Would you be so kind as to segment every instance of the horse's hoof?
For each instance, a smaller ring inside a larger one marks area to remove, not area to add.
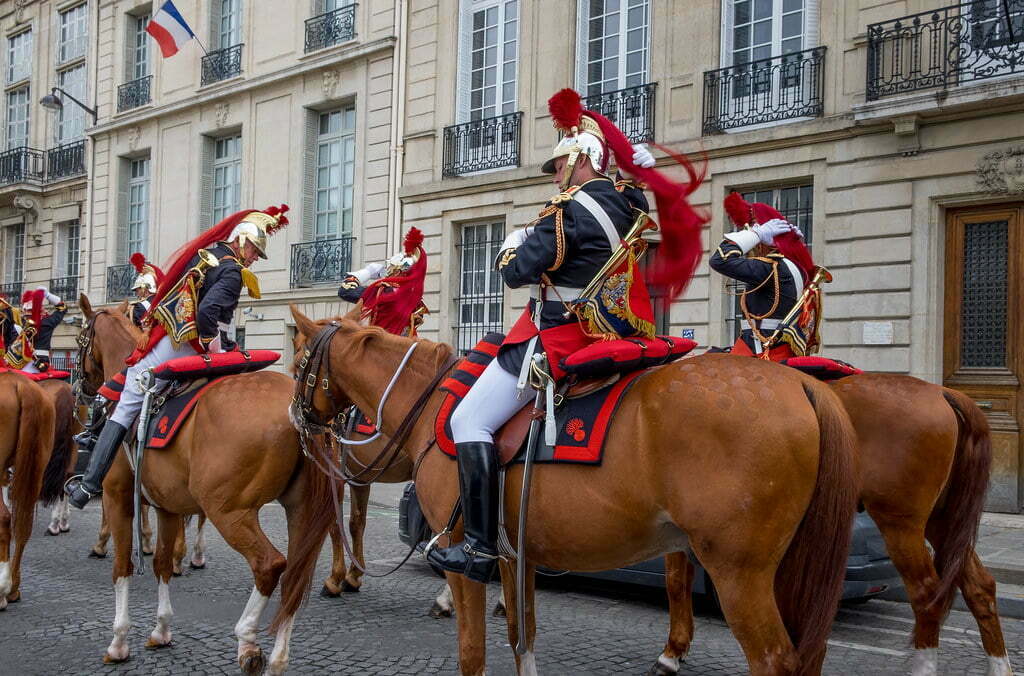
[[[670,660],[664,657],[660,657],[650,668],[647,672],[645,676],[676,676],[680,673],[678,663],[679,665],[679,660]],[[675,668],[668,662],[673,661],[677,662]]]
[[[147,650],[158,650],[171,647],[173,643],[171,640],[164,642],[155,641],[152,637],[150,637],[144,647]]]
[[[340,596],[340,591],[335,591],[330,588],[327,584],[324,584],[320,592],[320,596],[326,598],[336,598]]]
[[[494,608],[492,612],[492,617],[506,617],[507,615],[506,609],[502,603],[497,603]]]
[[[98,552],[95,550],[90,550],[89,555],[88,553],[88,558],[97,559],[103,559],[108,555],[104,552]]]
[[[19,591],[13,592],[7,595],[6,599],[7,603],[17,603],[21,601],[21,594],[20,589]]]
[[[183,573],[180,569],[172,569],[172,576],[175,577],[181,577]]]
[[[65,533],[69,533],[70,531],[70,527],[68,526],[60,526],[59,529],[60,533],[64,534]]]
[[[47,528],[44,532],[44,535],[49,536],[57,536],[60,534],[60,530],[58,529],[55,531],[50,529],[52,528],[48,527]]]
[[[261,650],[258,647],[255,651],[251,651],[239,657],[238,662],[239,666],[243,673],[253,676],[262,674],[266,666],[266,661]]]
[[[126,651],[123,657],[113,656],[108,652],[104,654],[103,661],[106,664],[117,664],[122,663],[128,660],[131,655]]]
[[[453,617],[453,612],[451,608],[445,608],[443,607],[435,601],[429,612],[429,616],[435,619],[448,618]]]
[[[358,593],[361,587],[351,584],[347,579],[342,582],[341,591],[345,593]]]
[[[198,564],[194,562],[190,562],[189,567],[194,570],[200,570],[205,569],[206,565],[205,562],[203,562]]]

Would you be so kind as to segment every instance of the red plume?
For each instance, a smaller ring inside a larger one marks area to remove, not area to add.
[[[143,269],[146,262],[145,256],[141,252],[137,252],[132,254],[130,258],[130,262],[136,269],[137,273],[142,274],[144,270]]]
[[[37,331],[41,324],[44,295],[43,289],[36,289],[23,292],[22,298],[22,304],[31,304],[30,311],[30,318]]]
[[[289,224],[289,220],[283,215],[290,210],[288,204],[283,204],[279,206],[271,206],[263,211],[268,215],[277,217],[277,224],[267,227],[267,235],[272,235],[279,231],[280,229]]]
[[[421,246],[424,240],[424,236],[421,230],[413,226],[407,233],[404,240],[404,251],[407,256],[412,256]]]
[[[741,228],[753,220],[753,213],[752,206],[747,202],[743,198],[738,192],[730,192],[726,197],[724,201],[724,207],[727,214],[736,228]]]
[[[580,96],[576,91],[570,88],[565,88],[555,93],[548,101],[548,107],[555,127],[567,132],[571,131],[573,127],[579,127],[584,110],[582,104]]]

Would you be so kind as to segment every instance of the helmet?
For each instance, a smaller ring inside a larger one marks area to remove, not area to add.
[[[250,242],[258,252],[260,258],[267,259],[266,251],[268,243],[268,237],[290,222],[284,214],[290,209],[284,204],[279,207],[273,205],[262,211],[254,211],[246,215],[234,228],[227,239],[228,242],[238,241],[239,246],[243,246],[246,242]]]
[[[418,228],[412,227],[406,235],[403,244],[403,250],[388,259],[385,271],[385,277],[393,277],[405,275],[420,258],[423,252],[422,245],[424,237],[422,233]]]
[[[156,293],[157,287],[163,276],[162,272],[154,265],[146,260],[144,254],[137,252],[130,257],[130,261],[138,273],[131,288],[133,291],[140,288],[145,288],[149,294]]]
[[[555,94],[548,102],[554,126],[565,134],[555,146],[550,157],[542,167],[543,173],[555,174],[555,160],[560,157],[568,157],[567,170],[563,173],[562,190],[568,187],[569,178],[579,155],[586,155],[596,173],[603,174],[607,168],[609,158],[605,136],[596,120],[584,110],[578,93],[570,89],[564,89]]]

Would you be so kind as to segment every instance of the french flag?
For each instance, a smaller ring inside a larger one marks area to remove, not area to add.
[[[171,0],[166,0],[160,9],[152,18],[148,24],[146,30],[159,44],[163,57],[170,57],[177,53],[183,44],[196,37]]]

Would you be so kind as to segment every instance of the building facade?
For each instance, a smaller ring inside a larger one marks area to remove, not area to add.
[[[95,302],[115,302],[129,293],[128,255],[138,250],[160,263],[180,244],[234,209],[287,202],[293,224],[270,242],[270,260],[255,265],[264,290],[263,300],[243,299],[236,321],[246,346],[290,350],[289,301],[316,317],[342,312],[336,284],[346,271],[392,254],[410,225],[423,229],[430,261],[423,335],[468,349],[483,333],[509,325],[525,304],[526,292],[503,290],[491,262],[506,232],[531,220],[557,189],[538,170],[556,140],[545,102],[558,89],[572,85],[637,141],[652,141],[707,160],[707,179],[694,198],[711,216],[704,243],[709,251],[729,228],[721,200],[732,189],[776,206],[807,233],[815,258],[836,277],[826,289],[823,353],[871,370],[905,373],[967,391],[987,412],[994,431],[995,462],[989,508],[1014,512],[1024,505],[1022,423],[1024,212],[1024,4],[1019,0],[711,0],[399,0],[264,2],[252,0],[177,0],[176,5],[201,41],[164,60],[144,27],[159,3],[124,0],[87,0],[86,90],[98,106],[99,122],[85,128],[89,185],[80,220],[82,286]],[[657,303],[661,330],[691,335],[702,345],[730,345],[740,325],[733,290],[704,264],[681,300]],[[60,248],[53,229],[69,220],[60,201],[41,222],[39,249],[25,248],[25,281],[51,278]],[[52,31],[72,3],[26,2],[4,15],[10,54],[19,54],[12,16],[20,12],[37,31]],[[32,76],[32,91],[68,82],[54,39],[40,40],[48,66]],[[49,148],[57,133],[29,97],[31,147]],[[0,187],[0,223],[6,229],[22,222],[6,187]],[[61,189],[55,200],[79,194],[46,179],[39,190]],[[22,119],[8,104],[7,129]],[[8,82],[8,103],[20,81]]]

